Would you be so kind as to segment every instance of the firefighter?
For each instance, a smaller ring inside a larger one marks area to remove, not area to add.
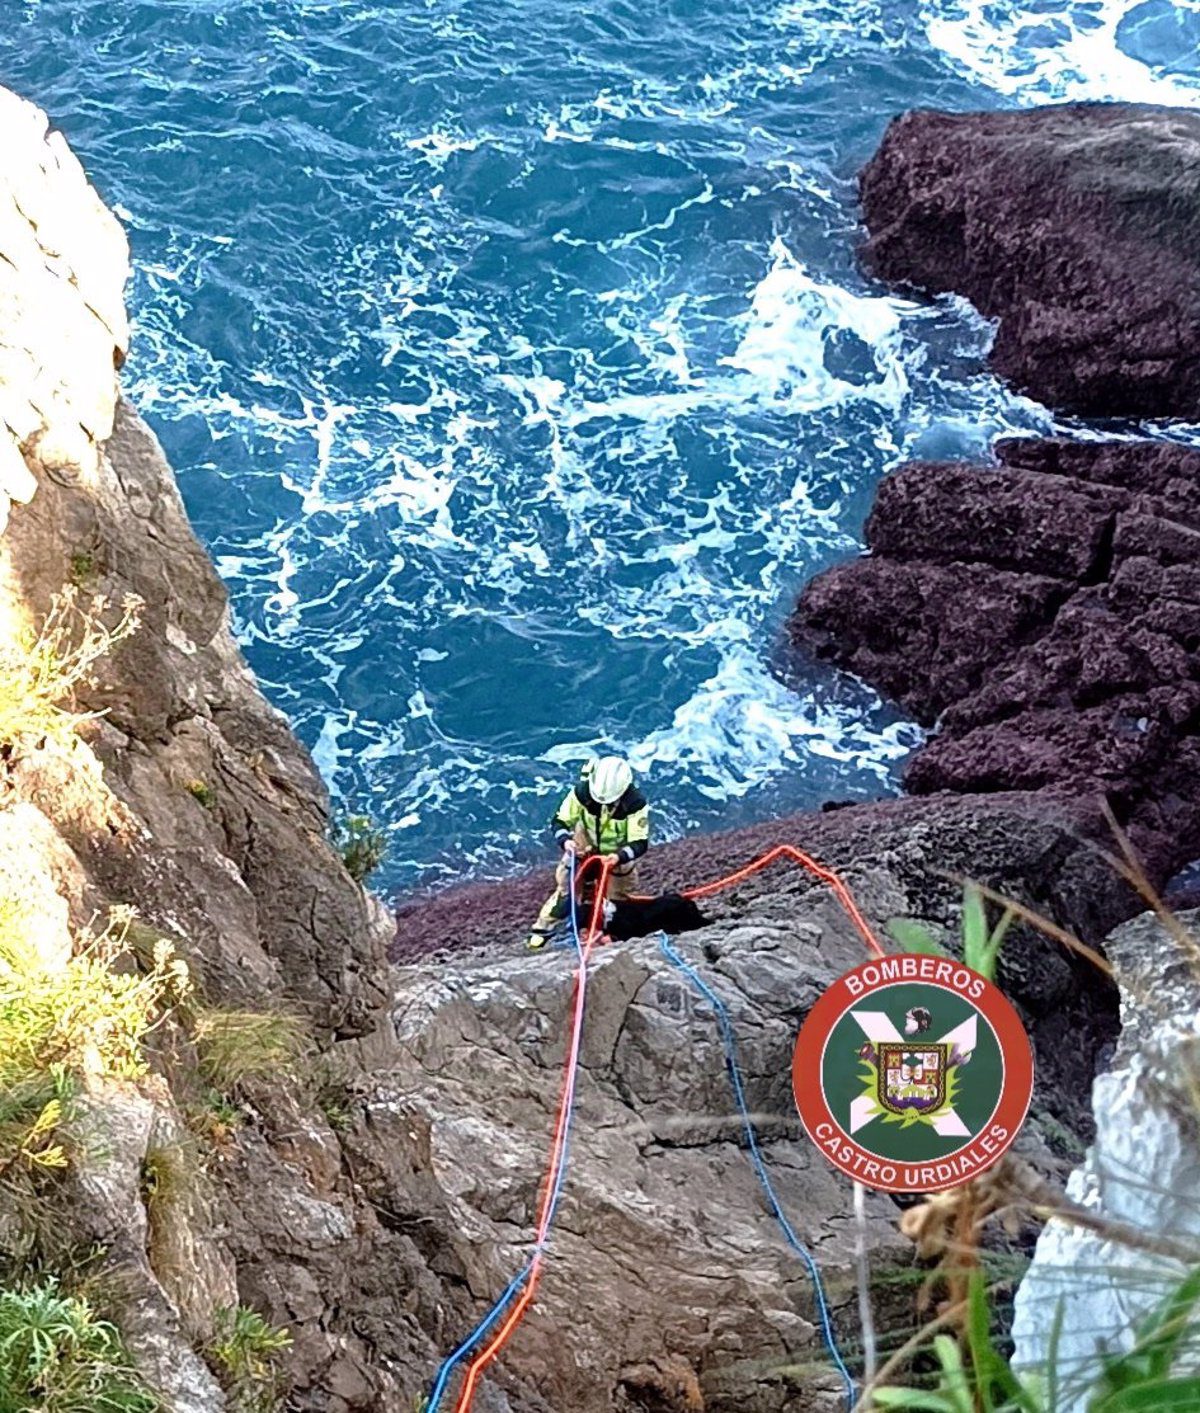
[[[577,784],[568,792],[550,823],[562,855],[555,873],[555,889],[543,906],[526,943],[531,950],[540,950],[568,911],[572,853],[578,861],[595,853],[616,858],[609,874],[607,900],[619,902],[637,890],[637,860],[647,851],[649,838],[649,811],[645,798],[634,785],[632,769],[626,760],[618,756],[604,756],[587,763]]]

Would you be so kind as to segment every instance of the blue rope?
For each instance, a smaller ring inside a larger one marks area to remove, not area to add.
[[[667,934],[660,933],[661,950],[671,964],[688,978],[713,1010],[724,1042],[726,1064],[748,1144],[750,1155],[759,1180],[787,1242],[801,1259],[810,1275],[827,1349],[846,1386],[847,1409],[852,1409],[855,1401],[855,1384],[838,1350],[818,1266],[805,1245],[799,1240],[782,1209],[768,1175],[746,1101],[737,1057],[734,1033],[725,1005],[703,979],[670,944]]]
[[[532,1257],[459,1347],[443,1361],[429,1397],[425,1413],[437,1413],[449,1382],[457,1365],[480,1344],[530,1276],[534,1265]],[[562,1190],[569,1161],[571,1123],[574,1115],[574,1103],[568,1112],[561,1159],[549,1207],[550,1216],[547,1225],[547,1242]],[[570,914],[571,934],[578,958],[582,962],[583,954],[582,941],[579,934],[576,904],[575,874],[576,862],[573,854],[570,861]],[[544,1248],[544,1244],[534,1246],[533,1258]]]

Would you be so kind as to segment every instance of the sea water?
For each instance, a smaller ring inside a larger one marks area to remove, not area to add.
[[[238,634],[265,689],[312,749],[341,810],[371,814],[389,834],[383,884],[398,890],[505,871],[537,855],[539,830],[580,760],[594,751],[627,751],[644,778],[661,835],[759,819],[820,802],[890,794],[919,730],[849,676],[788,661],[778,649],[783,622],[808,576],[855,551],[878,477],[910,455],[982,457],[995,434],[1051,430],[1049,413],[1003,389],[984,369],[991,329],[964,301],[907,299],[865,278],[856,264],[855,176],[894,113],[913,106],[971,109],[1111,96],[1185,105],[1200,99],[1200,10],[1194,0],[931,0],[927,3],[615,0],[9,0],[0,39],[0,79],[48,109],[130,231],[134,338],[124,385],[162,439],[194,522],[230,590]]]

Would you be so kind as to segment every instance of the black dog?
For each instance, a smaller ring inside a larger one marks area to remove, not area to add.
[[[620,941],[664,931],[671,935],[705,926],[707,921],[694,901],[676,893],[667,893],[643,900],[614,902],[611,916],[604,928],[612,939]]]

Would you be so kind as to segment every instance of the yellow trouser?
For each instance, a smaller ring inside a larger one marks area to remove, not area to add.
[[[569,911],[570,861],[565,852],[557,865],[555,876],[555,889],[542,906],[534,926],[534,932],[549,932]],[[613,868],[608,874],[607,898],[615,902],[624,900],[637,891],[637,861]],[[581,853],[592,847],[583,826],[579,825],[575,829],[574,840],[576,847]],[[588,920],[581,917],[579,921],[582,926]],[[579,862],[576,866],[577,870],[583,865]]]

